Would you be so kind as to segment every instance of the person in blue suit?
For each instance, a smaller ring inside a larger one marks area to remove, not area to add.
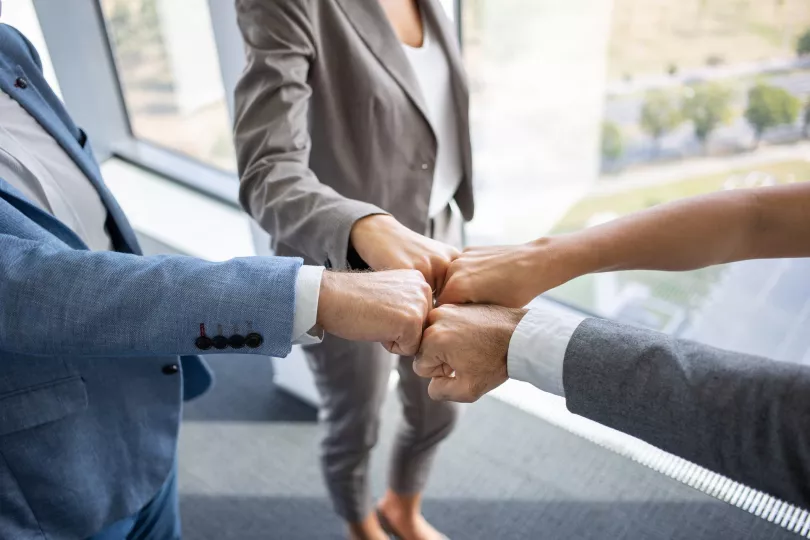
[[[212,383],[211,373],[197,353],[227,352],[286,357],[294,342],[310,343],[326,332],[348,339],[383,342],[393,353],[410,355],[418,351],[422,327],[433,300],[430,289],[419,272],[338,273],[304,265],[296,258],[241,258],[218,264],[181,256],[143,257],[134,233],[113,196],[105,186],[86,137],[45,82],[38,54],[16,29],[0,23],[0,538],[17,540],[136,539],[180,538],[175,473],[176,447],[182,400],[200,396]]]

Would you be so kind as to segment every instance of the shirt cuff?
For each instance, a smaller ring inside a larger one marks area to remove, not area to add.
[[[510,340],[507,359],[507,369],[510,378],[527,382],[546,392],[565,397],[563,382],[563,367],[567,348],[573,334],[585,317],[573,314],[564,310],[541,307],[532,309],[526,314],[518,325]]]
[[[317,326],[317,317],[320,288],[324,268],[316,266],[302,266],[298,274],[295,287],[295,311],[292,336],[294,345],[304,345],[321,343],[323,337],[323,330]]]

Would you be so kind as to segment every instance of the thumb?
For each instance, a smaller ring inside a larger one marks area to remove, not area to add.
[[[449,276],[443,286],[437,297],[437,301],[438,305],[457,304],[462,304],[467,303],[468,299],[464,297],[459,289],[459,279],[453,276]]]
[[[456,377],[434,377],[431,381],[428,388],[428,392],[431,399],[438,401],[446,401],[467,402],[471,399],[465,395],[463,383]]]

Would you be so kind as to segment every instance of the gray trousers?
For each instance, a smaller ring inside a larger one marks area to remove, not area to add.
[[[321,344],[305,347],[306,355],[323,401],[323,414],[327,432],[322,443],[322,466],[327,486],[336,512],[348,522],[361,522],[372,510],[369,492],[368,471],[370,452],[377,442],[380,422],[380,410],[386,395],[393,359],[399,374],[398,392],[403,406],[403,421],[398,430],[389,469],[389,487],[398,494],[415,494],[423,491],[438,444],[449,435],[455,424],[458,409],[455,404],[434,402],[427,395],[428,381],[417,376],[412,369],[412,357],[393,357],[380,344],[348,341],[327,335]],[[458,247],[462,246],[462,220],[458,212],[448,207],[447,211],[431,220],[427,233],[436,239]]]

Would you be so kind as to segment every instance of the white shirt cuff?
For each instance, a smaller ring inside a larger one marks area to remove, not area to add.
[[[563,382],[563,367],[567,348],[573,334],[585,317],[559,309],[541,307],[531,309],[523,318],[512,335],[509,346],[507,360],[507,368],[510,378],[527,382],[546,392],[565,397]]]
[[[321,343],[323,337],[323,330],[316,326],[320,288],[324,268],[315,266],[302,266],[298,274],[295,287],[295,311],[292,336],[294,345],[304,345]]]

